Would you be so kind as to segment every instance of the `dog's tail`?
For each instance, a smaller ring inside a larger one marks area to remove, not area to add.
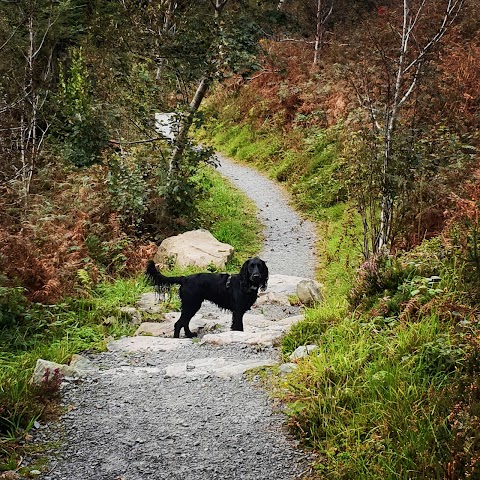
[[[148,281],[155,287],[157,291],[163,291],[167,290],[168,286],[176,284],[182,285],[185,278],[184,276],[173,277],[169,277],[162,274],[158,271],[153,260],[149,260],[147,264],[145,275]]]

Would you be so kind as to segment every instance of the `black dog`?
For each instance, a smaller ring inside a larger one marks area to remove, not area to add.
[[[186,337],[190,338],[194,336],[189,327],[190,320],[200,308],[203,301],[208,300],[222,308],[232,312],[232,330],[243,331],[243,314],[250,309],[257,299],[259,289],[266,290],[268,278],[268,269],[264,261],[258,258],[246,260],[238,274],[231,275],[227,274],[200,273],[186,276],[170,277],[165,276],[160,273],[151,259],[148,263],[145,274],[152,284],[159,290],[165,290],[169,285],[180,284],[179,293],[182,305],[180,318],[174,325],[174,337],[178,339],[183,326]]]

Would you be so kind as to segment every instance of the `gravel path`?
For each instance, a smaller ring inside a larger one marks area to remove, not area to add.
[[[259,257],[266,261],[271,273],[297,276],[301,277],[314,278],[314,247],[315,231],[311,222],[305,221],[289,206],[288,197],[279,185],[266,178],[253,169],[242,165],[235,164],[220,154],[216,154],[220,164],[218,171],[252,199],[257,206],[259,219],[265,227],[265,237],[264,248]]]
[[[68,411],[59,421],[36,429],[35,438],[37,442],[61,445],[58,449],[52,448],[50,470],[37,477],[46,480],[141,480],[152,479],[207,480],[214,479],[269,480],[291,480],[300,478],[308,468],[309,458],[286,433],[283,414],[276,410],[255,376],[253,382],[240,375],[225,378],[215,375],[170,376],[166,374],[165,367],[181,362],[191,362],[197,359],[240,362],[246,360],[279,360],[276,348],[236,344],[217,346],[177,340],[176,349],[159,348],[134,352],[111,351],[89,356],[97,371],[81,382],[65,382],[63,388],[63,402]],[[259,208],[261,221],[266,227],[265,249],[261,255],[268,263],[271,273],[312,277],[314,269],[313,244],[313,228],[297,216],[288,205],[286,197],[277,186],[250,169],[236,166],[221,157],[221,172],[252,198]]]

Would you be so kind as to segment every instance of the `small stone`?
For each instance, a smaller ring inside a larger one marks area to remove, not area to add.
[[[285,363],[280,366],[279,369],[279,373],[285,375],[292,372],[293,371],[298,368],[297,364],[292,363],[288,362],[290,363]]]
[[[319,349],[317,345],[304,345],[306,346],[301,346],[296,349],[289,357],[291,361],[294,361],[300,358],[302,358]]]

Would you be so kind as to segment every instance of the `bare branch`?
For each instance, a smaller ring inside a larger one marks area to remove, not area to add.
[[[119,140],[110,139],[109,138],[108,143],[115,145],[122,145],[120,146],[132,145],[148,143],[152,143],[153,142],[169,140],[167,136],[162,136],[160,137],[156,137],[147,139],[132,141],[127,142]]]
[[[14,36],[19,28],[19,26],[16,26],[14,30],[10,36],[0,47],[0,51],[7,45]]]

